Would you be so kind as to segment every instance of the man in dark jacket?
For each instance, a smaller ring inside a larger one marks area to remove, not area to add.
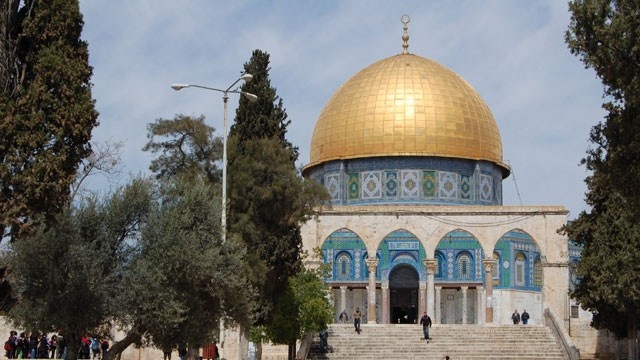
[[[527,325],[528,321],[530,317],[525,308],[522,314],[521,313],[521,318],[523,325]]]
[[[428,343],[430,339],[429,334],[429,328],[431,327],[432,323],[431,319],[430,318],[425,311],[420,321],[420,325],[422,325],[423,329],[424,338],[427,342]]]

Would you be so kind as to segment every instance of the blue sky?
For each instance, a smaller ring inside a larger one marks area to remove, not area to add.
[[[491,109],[501,131],[504,160],[512,166],[513,174],[503,182],[504,205],[564,205],[573,219],[585,207],[584,200],[586,170],[578,165],[589,145],[587,140],[590,127],[602,120],[602,87],[592,70],[587,70],[565,46],[564,37],[570,18],[565,1],[553,0],[521,1],[501,0],[471,1],[289,0],[285,1],[157,0],[79,0],[85,23],[83,38],[89,42],[90,62],[94,68],[93,93],[101,125],[94,130],[94,141],[124,141],[122,164],[126,174],[148,173],[150,155],[140,151],[146,141],[146,125],[158,118],[173,118],[175,114],[204,115],[221,136],[223,112],[222,94],[194,89],[175,92],[169,86],[179,81],[224,89],[235,80],[255,48],[271,54],[271,81],[291,118],[288,139],[300,148],[300,163],[308,162],[310,140],[315,122],[326,102],[342,83],[366,66],[402,51],[402,14],[409,14],[409,52],[437,61],[456,72],[474,87]],[[97,189],[110,187],[106,181],[95,179],[90,184]],[[238,98],[231,97],[229,114],[232,119]]]

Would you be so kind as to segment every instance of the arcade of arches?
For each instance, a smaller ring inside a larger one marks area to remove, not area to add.
[[[509,323],[512,309],[526,309],[532,315],[532,323],[541,322],[544,307],[554,307],[560,312],[564,311],[569,279],[567,242],[553,230],[566,220],[566,210],[556,207],[452,207],[424,206],[405,207],[335,207],[303,226],[303,237],[307,249],[320,248],[324,263],[331,264],[332,270],[328,283],[333,290],[336,318],[343,309],[350,313],[357,307],[363,308],[363,323],[414,323],[424,311],[428,312],[435,323],[456,324]]]

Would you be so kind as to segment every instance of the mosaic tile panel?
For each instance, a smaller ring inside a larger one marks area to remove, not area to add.
[[[436,196],[437,180],[436,175],[437,171],[423,171],[423,181],[422,185],[423,189],[423,196],[428,198]]]
[[[489,175],[480,174],[479,184],[480,200],[485,201],[491,201],[493,198],[493,181],[492,177],[488,176]]]
[[[381,182],[382,174],[380,171],[374,171],[370,172],[362,172],[361,175],[362,182],[361,189],[361,199],[365,200],[368,199],[380,199],[382,196],[382,180]]]
[[[341,177],[339,173],[335,174],[330,174],[326,175],[324,181],[325,187],[330,195],[331,201],[341,201],[341,193],[340,189],[341,181]]]
[[[398,194],[398,171],[386,171],[384,174],[384,198],[397,198]]]
[[[448,172],[443,172],[441,171],[437,173],[438,175],[438,197],[444,199],[458,199],[458,177],[456,173]]]
[[[357,250],[355,251],[354,262],[355,266],[354,267],[354,278],[356,279],[360,279],[361,275],[361,261],[362,255],[361,250]]]
[[[472,176],[466,175],[460,175],[460,198],[465,200],[469,200],[472,199],[473,194],[472,189]]]
[[[359,179],[359,173],[352,173],[348,175],[348,200],[358,200],[359,198],[359,188],[360,184]]]
[[[418,198],[420,195],[420,188],[419,171],[415,170],[402,170],[401,173],[401,177],[400,198]]]
[[[447,277],[449,280],[453,280],[454,274],[454,256],[452,252],[448,252],[447,255]]]

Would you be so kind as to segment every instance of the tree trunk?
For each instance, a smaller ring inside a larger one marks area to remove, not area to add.
[[[248,332],[249,334],[248,326],[244,325],[240,325],[239,328],[239,335],[240,339],[238,347],[238,360],[247,360],[248,354]]]
[[[296,358],[296,344],[295,340],[291,343],[289,343],[288,348],[288,360],[295,360]]]
[[[199,358],[199,352],[200,348],[196,346],[189,346],[188,349],[186,358],[189,360],[198,360]]]
[[[262,342],[259,342],[255,344],[256,348],[255,357],[256,360],[261,360],[262,358]]]
[[[638,360],[637,336],[637,324],[635,320],[630,318],[628,321],[628,360]]]
[[[112,358],[119,358],[121,353],[133,343],[137,341],[141,338],[140,331],[139,333],[138,328],[135,327],[129,331],[125,337],[121,340],[112,344],[112,345],[105,354],[105,358],[102,360],[108,360]]]

